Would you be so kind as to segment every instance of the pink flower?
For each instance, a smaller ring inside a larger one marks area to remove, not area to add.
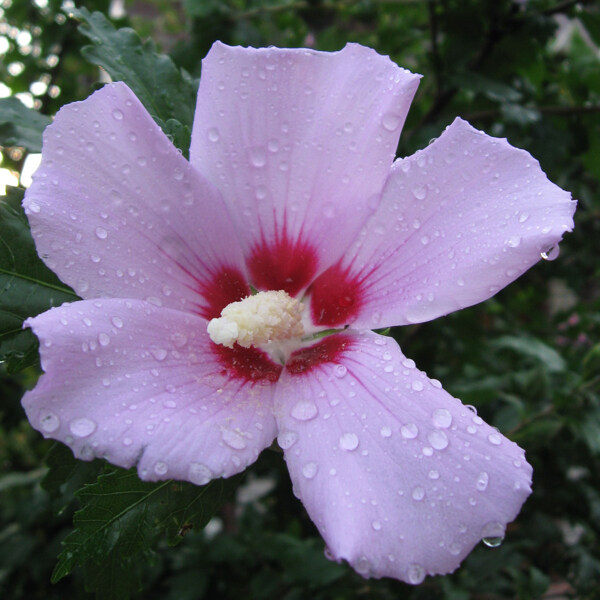
[[[353,44],[334,54],[303,50],[231,48],[217,43],[204,61],[193,130],[190,163],[176,150],[125,84],[109,84],[84,101],[65,106],[45,133],[42,164],[24,202],[40,257],[83,298],[26,321],[40,339],[43,377],[23,401],[30,422],[46,436],[63,441],[82,459],[101,457],[125,468],[136,464],[142,480],[183,479],[201,485],[242,471],[276,438],[283,449],[293,485],[336,560],[346,559],[362,576],[392,576],[416,585],[428,574],[450,573],[483,537],[500,537],[530,492],[531,470],[521,450],[405,359],[396,342],[369,329],[426,321],[487,299],[534,264],[571,229],[575,204],[568,194],[549,182],[530,154],[480,132],[458,119],[424,150],[392,163],[401,128],[420,78],[369,49]],[[313,334],[331,328],[338,332],[317,339]]]

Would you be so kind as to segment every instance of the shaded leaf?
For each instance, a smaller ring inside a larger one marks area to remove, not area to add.
[[[53,272],[48,269],[37,255],[34,242],[31,236],[27,219],[20,205],[23,194],[22,190],[10,187],[7,196],[0,204],[0,360],[7,361],[8,370],[13,372],[37,363],[37,341],[31,331],[22,329],[24,320],[65,302],[77,300],[76,294],[60,281]]]
[[[176,141],[182,143],[186,137],[179,132],[183,127],[191,130],[196,100],[196,83],[183,71],[177,68],[169,56],[157,53],[154,43],[150,41],[142,42],[136,32],[129,28],[116,29],[104,15],[98,12],[91,13],[83,7],[69,11],[82,22],[78,30],[94,43],[81,49],[83,56],[91,63],[99,66],[106,70],[113,80],[123,81],[129,86],[163,130],[167,130],[167,122],[171,120],[179,123],[171,123],[168,127],[171,133],[177,131]],[[189,139],[186,147],[178,146],[186,153],[189,147]]]
[[[558,352],[538,339],[521,336],[504,336],[490,342],[490,345],[498,349],[508,349],[514,351],[523,356],[538,362],[549,372],[560,372],[565,370],[566,366],[565,362]]]
[[[61,554],[52,576],[52,581],[56,582],[65,576],[77,565],[83,565],[91,561],[103,564],[103,571],[121,560],[127,560],[150,551],[152,541],[166,532],[171,543],[177,543],[182,525],[200,530],[231,494],[234,488],[234,480],[215,480],[202,487],[170,480],[156,483],[140,481],[134,468],[128,471],[118,469],[99,477],[96,483],[85,486],[75,494],[80,499],[82,507],[74,516],[75,530],[64,540],[64,550]],[[115,555],[120,559],[115,562]]]
[[[13,97],[0,99],[0,145],[5,146],[21,146],[32,152],[40,152],[42,143],[42,134],[45,127],[51,123],[51,119],[35,110],[28,108],[17,98]]]

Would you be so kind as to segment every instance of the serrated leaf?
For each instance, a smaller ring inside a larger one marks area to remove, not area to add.
[[[81,52],[87,61],[106,70],[113,80],[123,81],[129,86],[163,130],[167,129],[167,122],[171,120],[177,122],[180,127],[191,131],[196,100],[197,85],[186,73],[177,68],[169,56],[157,53],[154,43],[150,41],[143,42],[134,30],[127,28],[116,29],[104,15],[98,12],[91,13],[83,7],[69,11],[82,22],[78,30],[93,42],[93,45],[84,47]],[[172,132],[178,128],[172,123],[168,126]],[[179,147],[186,153],[190,145],[188,140],[188,147]]]
[[[215,480],[202,487],[172,480],[156,483],[141,481],[134,470],[117,470],[99,477],[96,483],[85,486],[75,494],[81,500],[82,508],[75,514],[74,521],[75,530],[63,541],[64,549],[53,572],[52,581],[57,582],[65,576],[77,565],[83,565],[91,561],[102,564],[106,569],[116,556],[125,561],[148,552],[154,539],[166,533],[171,542],[175,541],[184,524],[188,527],[202,528],[226,499],[231,496],[235,484],[233,480]]]
[[[28,108],[17,98],[13,97],[0,99],[0,145],[5,146],[21,146],[32,152],[40,152],[42,143],[42,134],[45,127],[51,123],[51,119],[35,110]]]
[[[71,450],[66,446],[57,442],[51,448],[45,460],[48,470],[41,484],[48,493],[57,500],[57,512],[61,512],[73,500],[75,492],[85,484],[94,482],[100,472],[104,467],[105,463],[99,459],[89,462],[82,461],[75,458]]]
[[[30,232],[28,222],[20,205],[24,191],[14,188],[8,188],[8,193],[0,203],[0,360],[6,360],[9,372],[14,372],[36,363],[37,359],[37,340],[30,330],[23,330],[23,320],[66,302],[77,300],[78,296],[58,279],[54,273],[47,268],[38,256]]]
[[[534,338],[521,336],[504,336],[490,342],[490,345],[498,349],[509,349],[514,351],[521,355],[539,362],[548,372],[555,373],[564,371],[566,368],[566,363],[557,351],[539,340]]]

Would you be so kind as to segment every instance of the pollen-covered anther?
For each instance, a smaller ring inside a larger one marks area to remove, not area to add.
[[[304,305],[284,291],[273,291],[259,292],[240,301],[231,303],[222,310],[221,317],[212,319],[208,324],[207,331],[213,342],[232,348],[235,342],[244,347],[257,346],[273,342],[279,342],[304,336],[304,329],[301,320]]]

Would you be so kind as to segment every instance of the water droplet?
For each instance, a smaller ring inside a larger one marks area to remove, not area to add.
[[[452,421],[452,416],[450,412],[446,409],[439,408],[434,410],[433,415],[433,421],[436,426],[442,428],[447,428],[451,425]]]
[[[390,427],[388,426],[383,426],[380,430],[380,434],[382,437],[387,438],[391,436],[392,435],[392,431]]]
[[[191,463],[188,470],[188,474],[189,480],[193,483],[197,485],[205,485],[213,478],[213,474],[210,468],[203,464],[199,463]]]
[[[418,428],[416,424],[412,423],[401,426],[401,435],[406,439],[413,439],[417,437],[418,433]]]
[[[484,491],[488,488],[489,477],[487,472],[481,472],[477,477],[476,484],[476,488],[480,491]]]
[[[356,572],[360,575],[364,577],[368,577],[370,573],[371,569],[371,565],[367,558],[363,556],[356,561],[353,565]]]
[[[111,317],[111,319],[112,324],[117,328],[122,328],[124,324],[122,319],[121,318],[117,316],[115,316]]]
[[[318,470],[318,466],[316,462],[311,461],[305,464],[302,468],[302,473],[306,479],[313,479],[316,475]]]
[[[347,373],[347,369],[344,365],[340,364],[337,364],[334,368],[334,372],[335,376],[339,378],[343,378]]]
[[[280,447],[284,450],[288,449],[294,445],[298,439],[298,433],[288,430],[280,432],[277,438],[278,443]]]
[[[519,223],[523,223],[527,221],[529,217],[530,216],[526,213],[521,213],[518,220],[519,220]]]
[[[115,120],[122,120],[124,116],[122,111],[118,109],[114,109],[112,112],[112,115]]]
[[[207,132],[207,136],[209,141],[215,143],[220,139],[220,134],[218,128],[214,127],[210,127]]]
[[[51,433],[56,431],[60,425],[60,420],[58,416],[52,412],[47,412],[42,414],[40,418],[40,426],[42,430],[47,433]]]
[[[223,428],[222,431],[222,438],[225,443],[230,447],[237,450],[241,450],[247,447],[246,441],[240,432],[229,429]]]
[[[558,245],[552,247],[546,251],[545,252],[541,252],[541,255],[540,255],[542,259],[548,261],[552,261],[556,259],[559,255],[560,253],[560,249]]]
[[[426,574],[424,568],[420,564],[414,563],[408,566],[407,573],[407,580],[410,584],[417,585],[423,582]]]
[[[382,526],[380,521],[374,520],[371,524],[373,530],[378,531],[380,531]]]
[[[250,149],[250,160],[251,164],[255,167],[260,168],[264,167],[266,163],[266,153],[264,147],[255,147]]]
[[[411,386],[414,391],[422,391],[424,386],[422,382],[418,380],[414,380],[416,381],[413,381]]]
[[[515,248],[519,246],[521,242],[521,237],[519,236],[512,236],[512,237],[508,239],[505,243],[510,247]]]
[[[106,229],[102,227],[97,227],[95,231],[96,235],[99,239],[106,239],[108,235],[108,233]]]
[[[433,480],[435,480],[439,479],[440,475],[438,471],[436,470],[430,470],[428,474],[428,477]]]
[[[426,186],[422,185],[418,185],[413,188],[413,194],[417,200],[424,200],[427,195],[427,190]]]
[[[166,357],[168,353],[166,349],[157,347],[153,347],[149,350],[154,358],[159,361],[163,361]]]
[[[317,416],[318,412],[318,408],[314,402],[307,400],[301,400],[295,404],[291,411],[291,416],[297,420],[302,421],[307,421],[312,419]]]
[[[421,501],[424,497],[425,495],[425,491],[423,487],[419,486],[418,486],[413,489],[412,494],[412,498],[417,501]]]
[[[406,359],[402,361],[402,365],[407,368],[410,369],[415,368],[416,364],[412,359]]]
[[[389,131],[395,131],[400,125],[401,121],[401,117],[394,113],[388,112],[383,115],[381,123],[384,128]]]
[[[498,433],[492,433],[488,435],[488,440],[491,444],[496,445],[500,445],[502,440],[501,435]]]
[[[501,522],[493,521],[486,524],[483,528],[481,533],[484,544],[490,547],[497,547],[501,545],[505,535],[505,527]]]
[[[448,447],[449,442],[446,434],[442,431],[438,430],[433,430],[427,437],[429,442],[434,449],[438,450],[442,450]]]
[[[485,537],[481,539],[486,546],[494,548],[499,547],[502,543],[504,538],[499,536],[497,537]]]
[[[98,335],[98,341],[100,345],[104,347],[108,346],[110,342],[110,338],[108,334],[107,334],[103,332]]]
[[[69,429],[73,435],[81,438],[86,437],[92,434],[95,430],[97,426],[95,422],[87,418],[83,417],[72,420],[69,424]]]
[[[37,213],[36,214],[40,212],[41,208],[39,204],[33,201],[30,201],[27,206],[28,210],[33,213]]]
[[[132,445],[133,441],[131,438],[125,437],[123,440],[123,445],[128,446]]]
[[[339,442],[340,448],[344,450],[349,451],[355,450],[358,446],[359,442],[358,436],[354,433],[345,433],[340,437]]]
[[[168,467],[166,463],[161,461],[159,461],[155,463],[154,468],[154,472],[158,475],[164,475],[168,472]]]

